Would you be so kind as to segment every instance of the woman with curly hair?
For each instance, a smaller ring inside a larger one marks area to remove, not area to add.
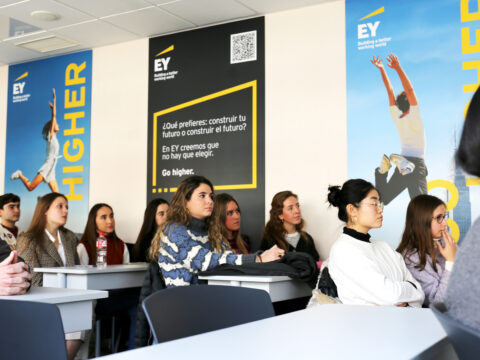
[[[316,250],[314,242],[311,236],[303,230],[305,223],[302,217],[298,196],[290,191],[283,191],[276,194],[272,199],[270,213],[270,218],[265,227],[262,236],[261,249],[266,249],[275,245],[287,252],[296,251],[305,252],[311,255],[315,261],[319,261],[319,255]]]
[[[198,283],[198,272],[205,271],[226,263],[239,265],[250,262],[266,262],[276,260],[284,254],[284,250],[274,246],[261,254],[255,254],[237,255],[230,251],[227,244],[220,238],[210,238],[208,235],[215,198],[212,182],[201,176],[191,176],[181,182],[171,202],[167,215],[167,219],[163,227],[158,230],[149,252],[151,258],[157,258],[159,266],[167,287],[182,286]]]

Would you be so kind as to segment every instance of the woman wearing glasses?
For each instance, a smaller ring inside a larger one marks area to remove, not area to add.
[[[407,209],[405,228],[400,245],[396,250],[403,255],[408,269],[421,285],[425,295],[425,307],[434,302],[443,302],[450,274],[457,251],[457,245],[447,229],[446,212],[446,207],[442,200],[430,195],[419,195],[411,200]]]
[[[328,202],[333,206],[338,207],[338,218],[346,223],[343,233],[332,246],[329,259],[329,272],[336,285],[339,299],[345,304],[386,305],[422,307],[424,296],[421,286],[409,272],[401,255],[392,249],[386,242],[371,240],[368,232],[372,229],[381,227],[383,219],[383,206],[378,192],[371,183],[361,179],[352,179],[344,183],[342,187],[336,186],[329,186]]]

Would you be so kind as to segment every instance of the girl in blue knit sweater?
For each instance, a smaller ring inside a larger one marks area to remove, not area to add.
[[[201,176],[191,176],[181,182],[172,200],[167,213],[167,219],[164,225],[157,233],[152,242],[150,253],[151,258],[158,254],[159,266],[167,287],[190,285],[198,283],[197,273],[226,263],[239,265],[251,262],[266,262],[276,260],[284,255],[284,251],[275,246],[260,254],[237,255],[230,251],[228,245],[220,238],[209,238],[207,234],[214,203],[214,195],[213,186],[209,180]]]

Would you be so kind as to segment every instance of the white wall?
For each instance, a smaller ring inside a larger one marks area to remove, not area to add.
[[[338,235],[342,227],[334,209],[327,210],[326,199],[328,185],[344,183],[347,174],[346,104],[345,15],[345,5],[343,1],[329,3],[266,16],[266,202],[266,217],[267,219],[271,200],[275,193],[288,189],[298,194],[303,211],[303,216],[307,223],[307,230],[315,240],[321,258],[327,257],[331,245]]]
[[[291,11],[279,12],[266,17],[266,215],[272,197],[278,191],[289,189],[299,194],[308,231],[314,238],[321,257],[325,258],[332,243],[342,228],[334,210],[326,210],[326,189],[329,184],[340,184],[346,179],[346,93],[344,0]],[[108,202],[114,209],[117,221],[117,234],[128,242],[134,242],[141,224],[146,198],[148,82],[148,38],[130,42],[93,49],[90,196],[90,205],[99,202]],[[0,70],[0,140],[5,145],[6,104],[8,67],[2,66]],[[0,169],[4,169],[5,146],[0,146]],[[0,172],[0,182],[4,173]]]
[[[90,207],[97,202],[106,202],[112,206],[115,213],[117,234],[127,242],[135,242],[142,222],[146,199],[148,98],[148,38],[99,48],[93,50],[92,81],[91,157],[90,184]]]

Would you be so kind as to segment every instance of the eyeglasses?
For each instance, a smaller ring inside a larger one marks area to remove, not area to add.
[[[438,215],[434,217],[431,218],[436,220],[438,224],[441,224],[446,218],[447,215],[445,214],[442,214]]]
[[[384,203],[382,202],[376,202],[372,203],[364,203],[368,205],[374,206],[378,209],[376,210],[383,210],[384,208]]]

